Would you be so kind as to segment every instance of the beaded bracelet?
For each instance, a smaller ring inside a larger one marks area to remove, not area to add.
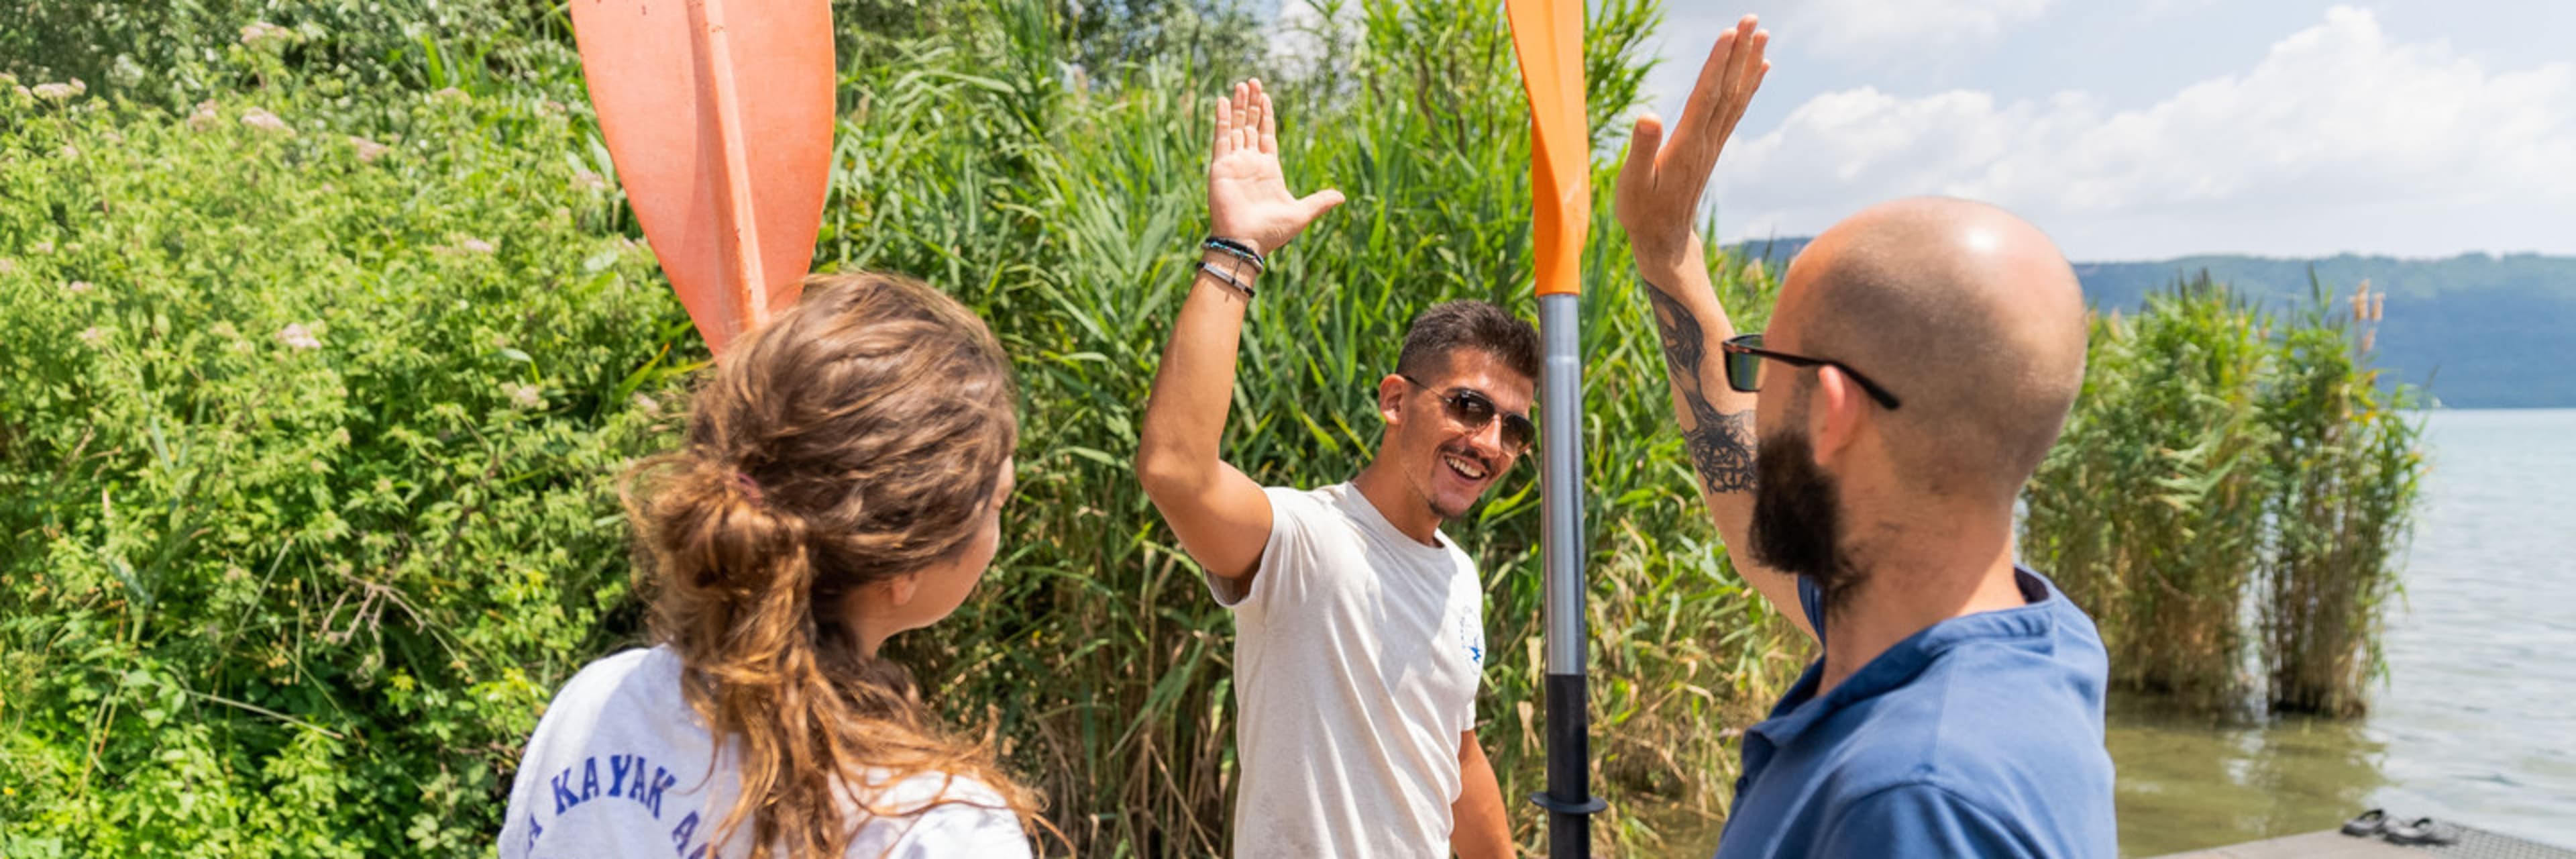
[[[1236,240],[1218,237],[1209,237],[1201,244],[1204,249],[1222,252],[1252,264],[1257,273],[1266,273],[1266,260],[1247,245]]]

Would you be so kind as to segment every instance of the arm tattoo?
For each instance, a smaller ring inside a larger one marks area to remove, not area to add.
[[[1711,494],[1746,492],[1753,488],[1755,445],[1751,410],[1723,413],[1710,404],[1702,389],[1701,364],[1707,352],[1705,335],[1699,321],[1679,302],[1650,283],[1647,292],[1653,304],[1670,380],[1690,414],[1690,425],[1683,433],[1686,447],[1705,490]]]

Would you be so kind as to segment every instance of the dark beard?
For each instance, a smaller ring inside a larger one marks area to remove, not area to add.
[[[1834,478],[1815,467],[1810,444],[1804,434],[1784,431],[1759,440],[1755,462],[1754,509],[1751,518],[1748,553],[1755,562],[1813,581],[1821,593],[1822,614],[1830,617],[1859,578],[1839,549],[1843,529],[1838,517],[1839,491]]]

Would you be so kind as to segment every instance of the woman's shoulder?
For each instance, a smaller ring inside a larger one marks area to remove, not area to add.
[[[964,856],[1009,858],[1031,856],[1027,834],[1001,794],[985,782],[967,775],[931,772],[912,775],[881,786],[870,803],[881,816],[865,828],[878,836],[871,839],[865,831],[848,855],[902,859]]]
[[[626,649],[601,658],[584,666],[558,690],[555,701],[603,699],[621,695],[677,695],[681,671],[681,660],[667,647]]]

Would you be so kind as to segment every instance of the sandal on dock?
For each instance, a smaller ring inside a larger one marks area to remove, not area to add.
[[[2364,812],[2343,824],[2340,831],[2346,836],[2369,837],[2381,834],[2387,825],[2385,810],[2375,808]]]
[[[2426,816],[2409,823],[2387,824],[2382,831],[2387,842],[2402,845],[2447,845],[2455,843],[2458,839],[2456,831],[2447,825],[2439,823]]]

